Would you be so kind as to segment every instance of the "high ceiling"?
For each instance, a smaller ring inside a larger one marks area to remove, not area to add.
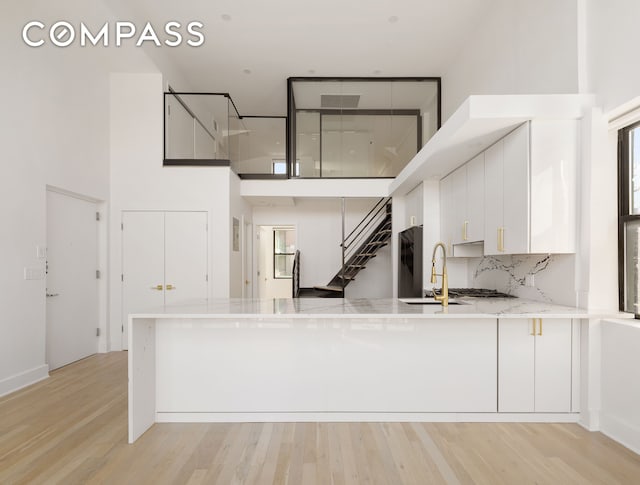
[[[163,56],[183,74],[190,86],[175,86],[201,91],[229,92],[243,114],[286,115],[286,78],[292,76],[441,76],[477,26],[481,24],[483,12],[494,6],[497,0],[268,0],[106,0],[118,18],[134,20],[139,26],[148,21],[159,27],[172,20],[187,23],[196,19],[204,23],[205,44],[201,47],[149,48],[150,56]]]

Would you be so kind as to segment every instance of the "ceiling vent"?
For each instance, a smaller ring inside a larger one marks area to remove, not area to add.
[[[321,108],[330,108],[349,109],[353,109],[357,108],[360,100],[360,95],[356,94],[321,94]]]

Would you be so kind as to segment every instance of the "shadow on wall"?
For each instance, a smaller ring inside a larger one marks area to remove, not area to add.
[[[503,256],[488,256],[469,261],[470,287],[490,288],[519,297],[533,300],[574,306],[577,302],[575,287],[575,255],[507,255]],[[533,275],[533,286],[527,286],[527,275]]]

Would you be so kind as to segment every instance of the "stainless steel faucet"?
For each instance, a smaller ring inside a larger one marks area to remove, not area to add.
[[[432,261],[431,283],[435,285],[437,280],[436,276],[442,276],[442,286],[441,295],[437,295],[434,287],[433,291],[434,299],[441,302],[442,306],[447,307],[449,302],[448,289],[448,279],[446,265],[447,254],[446,253],[446,246],[441,242],[437,242],[433,248]],[[442,247],[443,257],[443,265],[441,274],[436,274],[436,254],[438,247]]]

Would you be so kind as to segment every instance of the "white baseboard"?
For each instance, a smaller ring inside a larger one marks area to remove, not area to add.
[[[487,422],[505,422],[574,423],[578,421],[580,415],[576,413],[374,413],[352,412],[295,412],[271,413],[267,412],[245,413],[220,413],[156,412],[156,423],[185,422],[199,423],[210,422],[340,422]]]
[[[601,414],[600,431],[607,436],[628,448],[636,454],[640,454],[640,427],[636,424],[626,421],[603,411]]]
[[[49,377],[49,367],[45,364],[9,377],[2,380],[0,380],[0,397],[1,397],[33,384]]]

